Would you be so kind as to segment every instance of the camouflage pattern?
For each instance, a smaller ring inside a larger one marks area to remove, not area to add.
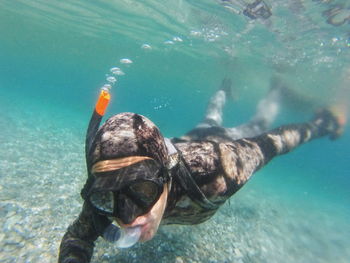
[[[339,128],[336,120],[330,112],[326,110],[317,114],[314,119],[306,123],[283,126],[250,138],[231,139],[229,130],[221,127],[199,127],[180,139],[171,139],[178,152],[178,163],[172,167],[170,172],[172,180],[167,205],[162,224],[197,224],[208,220],[226,200],[236,192],[247,182],[254,172],[261,168],[274,157],[292,150],[301,144],[322,136],[331,135]],[[91,165],[101,160],[137,155],[150,156],[165,166],[170,162],[164,139],[157,127],[149,120],[141,115],[130,113],[123,113],[111,117],[100,129],[93,144],[88,163]],[[93,249],[93,244],[97,237],[102,235],[104,229],[110,223],[108,219],[96,214],[89,205],[85,202],[81,213],[78,218],[68,229],[62,240],[60,248],[59,262],[90,262]],[[180,179],[186,168],[189,172],[196,184],[208,200],[218,207],[214,209],[207,209],[190,198],[189,189],[184,189]],[[89,188],[94,180],[90,178],[85,188]]]

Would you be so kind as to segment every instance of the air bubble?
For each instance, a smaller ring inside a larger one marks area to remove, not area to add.
[[[183,42],[183,39],[179,38],[181,37],[175,36],[173,37],[173,41],[178,42]]]
[[[112,76],[108,76],[110,77],[106,77],[108,78],[106,79],[109,83],[113,84],[118,80],[114,77]]]
[[[120,63],[125,64],[132,64],[133,62],[133,61],[127,58],[122,58],[124,59],[120,59]]]
[[[104,84],[101,89],[108,92],[111,90],[112,86],[111,84]]]
[[[143,49],[146,50],[150,50],[153,48],[148,44],[144,44],[140,47]]]
[[[112,67],[110,70],[110,73],[111,71],[114,75],[115,72],[120,71],[120,68],[116,67]]]
[[[114,75],[121,76],[126,74],[119,68],[117,67],[112,67],[110,70],[110,72],[114,74]]]
[[[202,35],[202,33],[200,31],[192,30],[190,32],[191,37],[192,36],[198,37]]]

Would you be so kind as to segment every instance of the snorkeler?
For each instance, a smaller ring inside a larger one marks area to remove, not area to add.
[[[85,263],[91,260],[95,240],[100,236],[109,241],[114,242],[119,247],[130,247],[138,241],[142,242],[152,239],[156,233],[160,224],[197,224],[205,221],[214,215],[220,206],[243,186],[253,174],[275,157],[288,152],[302,144],[323,136],[328,136],[332,139],[339,137],[345,124],[344,114],[337,114],[336,109],[324,109],[316,112],[315,116],[308,122],[283,126],[266,132],[275,118],[282,100],[288,90],[283,87],[283,83],[275,80],[271,81],[271,89],[265,98],[258,103],[256,115],[247,123],[234,128],[222,128],[222,110],[231,87],[231,81],[225,78],[221,87],[211,99],[204,120],[183,137],[170,139],[164,138],[155,124],[145,117],[134,113],[123,113],[112,116],[98,130],[98,126],[109,98],[107,93],[102,94],[92,117],[87,134],[86,157],[88,173],[88,179],[81,193],[84,200],[83,208],[78,218],[70,225],[61,242],[58,262],[63,263]]]

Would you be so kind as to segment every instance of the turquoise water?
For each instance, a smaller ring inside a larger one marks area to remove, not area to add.
[[[233,80],[237,101],[228,101],[225,111],[225,126],[233,126],[248,120],[253,113],[257,102],[267,92],[271,75],[278,74],[294,89],[323,104],[338,103],[334,95],[348,86],[345,70],[350,67],[349,22],[339,26],[329,25],[322,13],[337,4],[344,4],[337,18],[346,18],[350,7],[348,1],[311,1],[291,0],[269,1],[273,15],[267,20],[251,20],[242,14],[233,13],[222,5],[222,1],[137,1],[129,0],[107,1],[18,1],[2,0],[0,4],[0,105],[1,109],[0,130],[0,226],[0,262],[56,262],[59,243],[67,227],[79,213],[82,202],[79,193],[85,180],[84,151],[85,130],[100,87],[106,83],[106,75],[112,67],[120,67],[125,73],[112,89],[112,101],[106,116],[125,111],[136,112],[147,116],[159,126],[166,137],[179,136],[190,129],[202,119],[207,102],[226,75]],[[350,134],[348,128],[339,140],[320,139],[303,146],[291,153],[277,158],[264,168],[209,221],[197,226],[164,226],[152,241],[121,251],[100,240],[97,245],[92,262],[347,262],[350,255],[350,205],[350,162]],[[306,120],[311,116],[311,111],[298,111],[296,106],[283,109],[275,125]],[[121,58],[129,58],[134,62],[129,66],[119,63]],[[151,49],[141,48],[145,44],[150,45]]]

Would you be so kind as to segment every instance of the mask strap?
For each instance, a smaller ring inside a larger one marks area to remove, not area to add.
[[[131,157],[126,157],[122,158],[114,159],[100,161],[96,163],[92,166],[91,173],[99,173],[117,170],[134,164],[140,162],[144,160],[153,160],[152,158],[145,156],[129,156]]]

